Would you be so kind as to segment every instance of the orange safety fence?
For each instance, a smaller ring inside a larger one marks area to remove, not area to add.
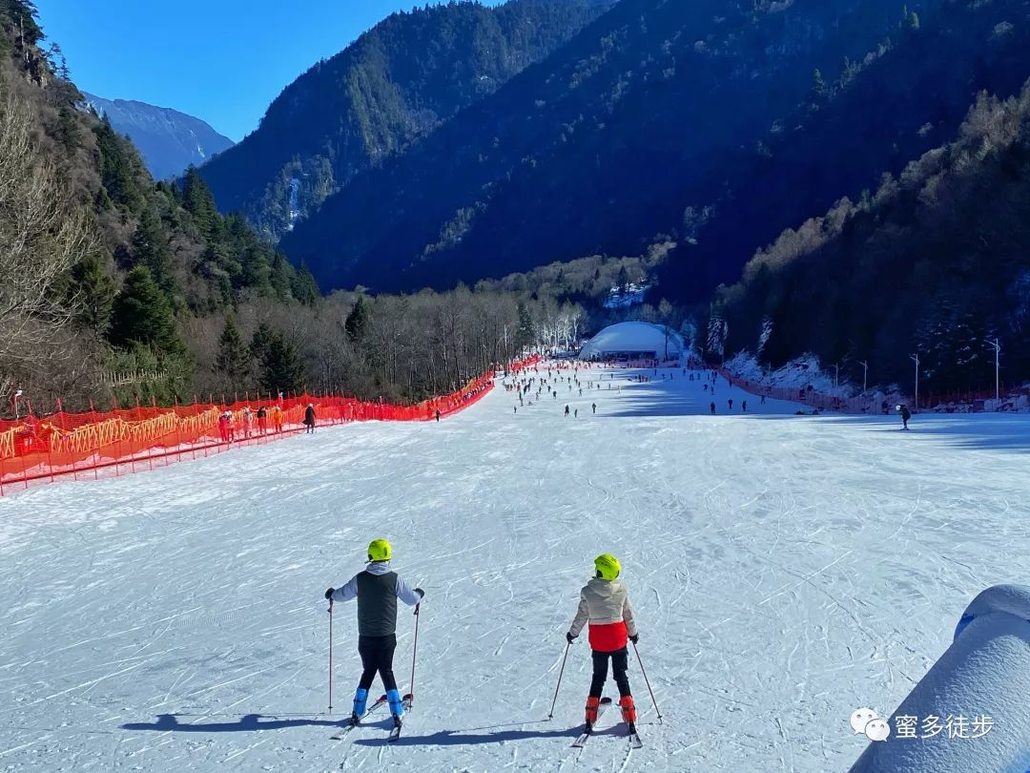
[[[232,446],[265,443],[305,430],[305,412],[309,405],[314,409],[316,427],[360,421],[435,421],[467,408],[485,396],[493,387],[494,372],[490,370],[452,393],[411,405],[364,401],[353,398],[304,394],[290,398],[238,400],[224,406],[210,403],[168,407],[146,406],[101,412],[68,413],[60,409],[45,416],[30,415],[14,421],[0,420],[0,496],[16,485],[27,487],[30,482],[50,481],[65,475],[99,477],[99,470],[110,470],[117,474],[171,463],[185,457],[194,458],[224,451]],[[507,370],[514,373],[535,363],[538,357],[507,363]]]

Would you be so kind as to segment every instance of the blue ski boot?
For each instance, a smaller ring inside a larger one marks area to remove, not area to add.
[[[395,720],[395,725],[399,726],[404,713],[404,708],[402,698],[398,690],[395,689],[386,691],[387,698],[391,712]]]
[[[353,703],[353,708],[351,720],[356,725],[365,714],[368,695],[368,690],[359,688],[356,691]]]

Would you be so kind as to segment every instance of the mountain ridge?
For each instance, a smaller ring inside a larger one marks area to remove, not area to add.
[[[100,114],[107,115],[116,131],[129,137],[138,148],[149,170],[156,180],[168,179],[182,175],[189,166],[198,166],[218,154],[232,147],[234,143],[201,119],[171,108],[157,106],[134,99],[109,99],[82,91],[87,102]]]
[[[515,74],[543,58],[610,6],[615,0],[513,0],[492,8],[473,2],[452,3],[392,14],[331,58],[320,61],[288,85],[270,105],[258,128],[233,148],[201,169],[222,211],[241,211],[273,241],[292,229],[294,223],[316,211],[327,197],[362,171],[403,150],[410,143],[438,128],[457,112],[494,91]]]

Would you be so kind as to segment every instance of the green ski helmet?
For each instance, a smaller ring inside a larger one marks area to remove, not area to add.
[[[597,578],[611,581],[616,579],[621,574],[621,566],[617,558],[610,554],[606,553],[600,555],[594,560],[594,564]]]
[[[368,562],[390,561],[392,556],[392,545],[385,539],[380,538],[372,541],[368,547]]]

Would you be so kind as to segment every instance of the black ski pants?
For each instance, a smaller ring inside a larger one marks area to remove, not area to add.
[[[398,689],[393,670],[393,658],[397,642],[395,633],[387,636],[359,636],[358,647],[363,666],[363,670],[359,683],[359,688],[369,690],[377,673],[381,678],[386,691]]]
[[[624,647],[614,652],[592,651],[593,673],[589,696],[594,697],[601,697],[604,685],[607,679],[609,658],[611,659],[613,675],[621,697],[632,695],[627,674],[628,664],[628,649]]]

